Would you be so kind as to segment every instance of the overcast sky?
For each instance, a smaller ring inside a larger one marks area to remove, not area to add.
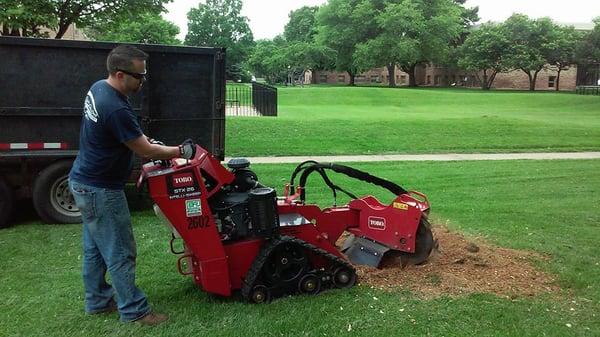
[[[571,23],[588,23],[595,17],[600,16],[600,1],[594,0],[467,0],[466,7],[479,6],[480,22],[493,21],[503,21],[515,12],[526,14],[534,18],[548,16],[558,22]],[[288,18],[289,12],[306,5],[311,6],[325,4],[327,0],[243,0],[242,15],[249,17],[249,24],[255,39],[270,38],[282,33]],[[180,39],[184,38],[187,31],[187,12],[192,8],[205,1],[195,0],[175,0],[166,6],[169,12],[163,16],[178,25],[181,30]]]

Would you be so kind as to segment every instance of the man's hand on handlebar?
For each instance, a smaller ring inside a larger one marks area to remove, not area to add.
[[[180,153],[180,157],[186,159],[191,159],[195,157],[196,150],[196,146],[192,140],[190,139],[186,139],[179,147]]]

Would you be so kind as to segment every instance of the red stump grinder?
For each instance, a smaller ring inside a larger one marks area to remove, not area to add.
[[[150,194],[155,203],[155,212],[172,228],[171,251],[180,255],[177,264],[180,273],[193,276],[195,283],[208,293],[229,296],[239,291],[246,300],[256,303],[267,302],[273,298],[291,294],[315,294],[330,288],[346,288],[355,285],[357,276],[352,263],[378,267],[385,255],[392,255],[402,263],[419,264],[426,261],[435,243],[427,219],[429,204],[424,194],[405,190],[396,184],[347,166],[309,161],[300,164],[294,171],[282,197],[277,197],[274,189],[261,184],[246,159],[231,159],[225,167],[207,151],[197,145],[196,157],[191,160],[156,161],[145,164],[138,185],[147,180]],[[396,196],[390,205],[384,205],[372,196],[358,198],[335,184],[328,178],[327,171],[332,171],[385,188]],[[321,209],[317,206],[305,202],[306,183],[309,175],[317,172],[332,191],[335,200],[338,191],[347,194],[352,199],[347,205]],[[341,249],[336,243],[344,232],[350,233]],[[183,239],[183,250],[175,251],[174,240]]]

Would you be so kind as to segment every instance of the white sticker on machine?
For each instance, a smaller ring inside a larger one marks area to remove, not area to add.
[[[199,216],[202,215],[201,199],[189,199],[191,200],[186,200],[186,213],[187,217]]]

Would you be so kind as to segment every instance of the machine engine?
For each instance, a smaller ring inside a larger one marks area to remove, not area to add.
[[[232,159],[227,165],[235,177],[234,183],[227,186],[210,200],[211,209],[216,223],[223,240],[236,240],[251,237],[258,237],[269,238],[278,233],[279,221],[276,192],[273,188],[263,186],[258,181],[256,174],[248,168],[250,164],[246,159]]]

